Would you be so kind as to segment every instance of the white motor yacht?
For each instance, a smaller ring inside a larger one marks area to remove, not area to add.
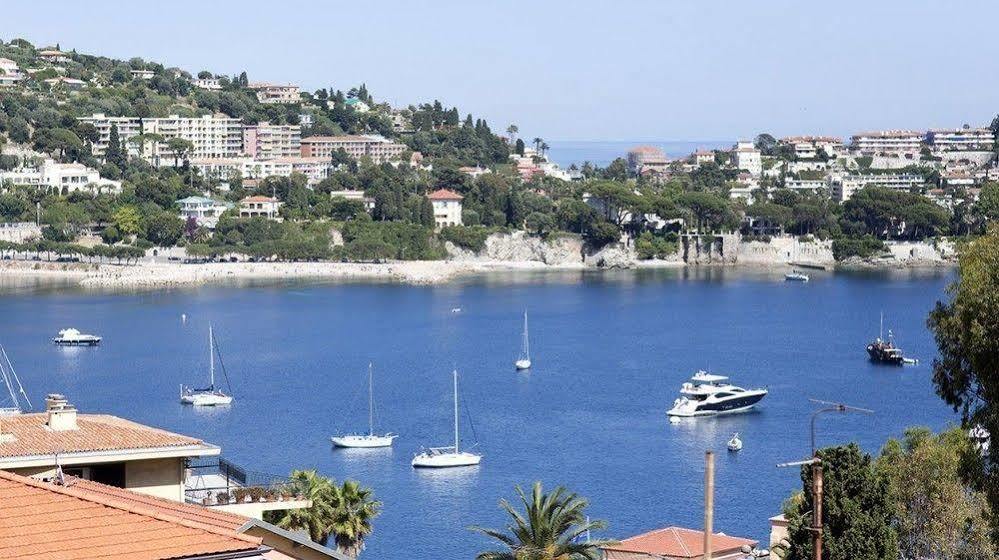
[[[209,386],[204,388],[192,388],[181,385],[180,400],[181,403],[197,406],[214,406],[227,405],[231,404],[233,397],[227,394],[215,386],[215,341],[212,326],[209,325],[210,380]],[[223,372],[225,375],[225,369],[223,363]],[[225,378],[228,380],[227,373]]]
[[[806,282],[810,279],[808,275],[795,270],[785,275],[785,280],[787,281]]]
[[[369,429],[367,434],[351,434],[332,436],[331,440],[334,446],[342,448],[374,448],[387,447],[391,446],[397,435],[392,433],[380,434],[374,434],[373,367],[369,362],[368,379],[368,387],[369,405],[368,409]]]
[[[99,336],[83,333],[74,328],[67,328],[59,331],[57,336],[52,339],[54,343],[58,345],[75,346],[93,346],[98,345],[103,339]]]
[[[454,446],[438,447],[425,449],[416,455],[412,461],[412,466],[416,468],[442,468],[476,466],[480,464],[482,456],[468,451],[461,451],[459,447],[460,441],[458,429],[458,375],[456,369],[453,373],[454,399]]]
[[[747,389],[730,384],[726,376],[716,375],[703,371],[699,371],[688,381],[681,386],[681,397],[677,398],[667,414],[672,417],[690,417],[711,416],[743,412],[750,410],[769,393],[765,388]]]

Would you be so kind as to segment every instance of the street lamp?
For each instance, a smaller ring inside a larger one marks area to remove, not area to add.
[[[808,530],[812,532],[813,552],[813,560],[822,560],[822,546],[823,526],[822,522],[823,476],[821,459],[817,455],[815,430],[817,417],[822,413],[831,412],[858,412],[868,414],[874,414],[873,410],[856,407],[837,402],[832,402],[813,399],[808,399],[813,403],[823,405],[823,407],[811,413],[810,426],[812,457],[806,460],[778,464],[777,468],[796,467],[810,465],[812,469],[812,490],[813,498],[812,525]]]

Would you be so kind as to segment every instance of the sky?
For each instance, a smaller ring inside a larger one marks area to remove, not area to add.
[[[487,120],[496,132],[517,123],[522,137],[552,140],[713,140],[750,137],[758,133],[849,135],[859,130],[986,125],[999,110],[999,42],[994,39],[999,2],[897,0],[820,2],[784,1],[714,2],[657,0],[420,1],[176,0],[136,2],[3,0],[0,4],[0,39],[24,38],[39,46],[58,42],[64,49],[123,58],[137,56],[194,72],[204,69],[230,75],[245,70],[252,81],[293,82],[309,90],[326,87],[346,90],[363,81],[376,99],[400,105],[436,100]]]

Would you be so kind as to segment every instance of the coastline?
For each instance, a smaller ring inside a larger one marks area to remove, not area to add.
[[[491,272],[530,271],[546,272],[612,270],[577,263],[553,265],[535,261],[465,260],[442,260],[438,261],[403,261],[378,264],[325,262],[235,263],[203,263],[199,264],[145,263],[130,265],[25,261],[0,261],[0,276],[43,279],[74,283],[84,288],[107,289],[153,289],[177,287],[189,287],[238,281],[320,280],[358,282],[393,282],[415,285],[431,285],[444,284],[466,276]],[[881,270],[924,268],[943,268],[955,266],[952,261],[918,261],[902,263],[896,261],[859,263],[855,261],[827,268],[832,271]],[[673,260],[636,261],[632,269],[731,268],[775,268],[774,264],[754,263],[711,263],[691,264]],[[790,269],[793,265],[775,265]]]

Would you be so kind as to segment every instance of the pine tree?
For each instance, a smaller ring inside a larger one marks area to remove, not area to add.
[[[119,136],[119,132],[116,124],[112,124],[109,135],[108,146],[105,152],[105,161],[123,170],[127,162],[127,154],[126,154]]]
[[[426,197],[422,197],[422,201],[420,211],[420,223],[425,226],[431,227],[435,226],[435,222],[432,202]]]

